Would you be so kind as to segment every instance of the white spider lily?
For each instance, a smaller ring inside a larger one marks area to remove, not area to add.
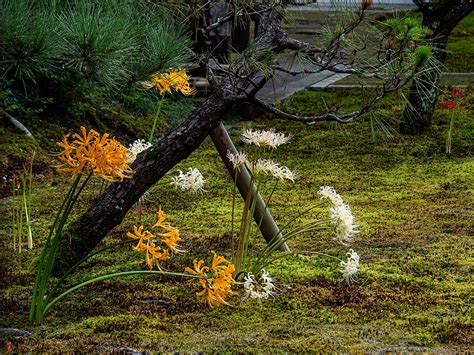
[[[348,258],[347,261],[342,261],[341,260],[340,265],[344,268],[340,270],[347,282],[349,283],[353,281],[357,272],[358,272],[360,256],[355,252],[351,248],[347,254]]]
[[[252,273],[248,273],[244,278],[244,288],[246,292],[246,298],[251,298],[260,300],[264,299],[268,299],[269,297],[273,297],[278,294],[277,289],[273,283],[273,278],[271,278],[266,270],[262,270],[262,274],[258,281]]]
[[[258,159],[258,161],[252,164],[251,167],[252,172],[255,174],[263,173],[272,175],[273,177],[283,181],[284,180],[291,180],[293,183],[296,177],[296,173],[290,170],[288,167],[279,165],[278,163],[272,160],[264,159]]]
[[[133,163],[138,155],[139,154],[145,150],[152,146],[152,144],[148,142],[143,139],[139,139],[130,144],[127,151],[127,163],[129,164]]]
[[[227,157],[234,167],[234,169],[238,169],[247,162],[247,154],[244,152],[233,153],[229,151],[228,150]]]
[[[348,245],[352,240],[353,236],[357,234],[360,231],[355,230],[354,217],[349,206],[350,205],[345,204],[340,195],[336,193],[333,187],[324,186],[319,189],[318,193],[321,195],[321,198],[327,198],[333,203],[333,207],[329,210],[332,221],[336,226],[336,239],[344,245]]]
[[[264,131],[266,130],[258,130],[246,129],[242,136],[242,141],[246,144],[253,144],[259,146],[273,148],[273,149],[279,146],[288,142],[291,138],[290,136],[286,136],[282,133],[275,132],[274,130]]]
[[[179,169],[179,175],[171,178],[172,180],[171,184],[176,188],[179,188],[184,191],[189,190],[195,192],[200,191],[204,191],[204,177],[198,169],[194,168],[189,168],[188,172],[184,173]]]
[[[327,186],[321,186],[319,189],[318,193],[321,195],[321,199],[326,198],[330,199],[331,201],[334,205],[338,205],[343,204],[343,201],[340,195],[336,193],[335,189],[333,187]]]

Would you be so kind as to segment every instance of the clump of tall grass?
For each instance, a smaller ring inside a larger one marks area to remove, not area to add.
[[[23,170],[17,175],[13,175],[12,182],[12,193],[13,197],[12,210],[12,225],[13,249],[18,249],[19,252],[22,252],[24,241],[23,243],[24,232],[26,228],[26,238],[28,250],[33,248],[33,239],[31,213],[31,203],[33,180],[33,164],[35,155],[35,151],[31,155],[31,161],[23,163]]]

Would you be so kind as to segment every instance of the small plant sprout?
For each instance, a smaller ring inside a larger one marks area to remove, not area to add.
[[[253,273],[249,272],[244,278],[243,286],[245,291],[245,298],[250,298],[260,300],[275,296],[279,293],[273,282],[274,282],[274,279],[270,277],[268,272],[264,269],[263,269],[260,277],[257,281]]]
[[[205,181],[203,176],[199,170],[195,168],[190,167],[187,173],[183,173],[180,169],[178,175],[171,178],[171,185],[178,189],[178,188],[184,191],[188,190],[194,192],[200,191],[204,191],[204,185]]]

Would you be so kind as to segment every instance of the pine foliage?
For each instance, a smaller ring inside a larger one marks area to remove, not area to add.
[[[181,28],[171,21],[170,17],[162,7],[140,1],[118,0],[0,0],[0,75],[4,82],[23,87],[26,93],[29,87],[40,79],[48,81],[58,81],[74,85],[88,82],[108,90],[117,90],[138,81],[147,79],[152,72],[178,66],[188,59],[187,48],[190,42]]]

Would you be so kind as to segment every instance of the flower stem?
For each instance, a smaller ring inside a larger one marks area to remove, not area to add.
[[[206,277],[189,274],[169,272],[149,270],[141,270],[137,271],[131,271],[115,273],[101,276],[88,280],[70,288],[59,295],[47,304],[41,314],[40,320],[44,318],[45,315],[49,310],[55,304],[63,298],[69,294],[87,285],[95,282],[109,279],[122,276],[129,276],[143,274],[156,274],[170,276],[174,276],[194,278],[202,279],[206,278]]]
[[[155,132],[159,116],[161,110],[165,95],[165,93],[162,94],[161,98],[158,103],[156,113],[155,113],[153,125],[150,133],[149,142],[152,143],[153,143],[154,133]]]

